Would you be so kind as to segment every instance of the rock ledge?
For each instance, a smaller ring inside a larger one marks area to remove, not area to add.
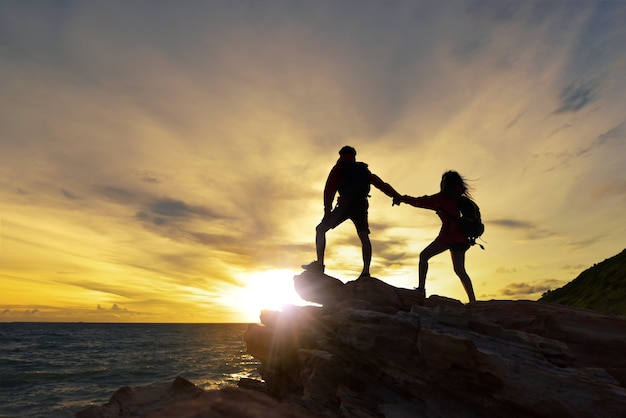
[[[143,416],[148,417],[399,417],[623,417],[626,404],[626,317],[604,316],[593,311],[530,301],[484,301],[465,305],[455,300],[434,296],[424,299],[411,290],[394,288],[377,279],[362,279],[344,284],[329,276],[304,273],[293,279],[301,297],[324,306],[285,307],[282,312],[263,311],[260,324],[250,325],[245,335],[248,352],[263,363],[260,372],[265,382],[242,381],[241,387],[206,392],[179,378],[169,386],[120,389],[106,405],[79,413],[78,418]]]

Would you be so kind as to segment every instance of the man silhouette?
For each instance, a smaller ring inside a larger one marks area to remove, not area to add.
[[[301,267],[310,271],[325,272],[324,257],[326,242],[326,232],[336,227],[348,219],[352,220],[355,226],[362,245],[363,268],[359,277],[369,277],[372,252],[371,242],[369,238],[368,209],[369,205],[368,201],[370,185],[374,186],[396,201],[400,199],[400,195],[394,188],[374,174],[369,171],[367,164],[360,162],[356,162],[356,150],[350,146],[343,146],[339,152],[339,159],[328,175],[324,191],[324,215],[316,230],[316,248],[317,260]],[[339,194],[335,208],[331,207],[337,193]]]

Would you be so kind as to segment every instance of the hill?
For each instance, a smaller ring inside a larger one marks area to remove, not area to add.
[[[626,248],[621,253],[603,261],[584,271],[575,279],[561,288],[546,292],[538,301],[556,303],[569,306],[592,309],[608,315],[626,315]]]

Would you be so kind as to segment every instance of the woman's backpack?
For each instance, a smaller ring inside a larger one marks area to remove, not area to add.
[[[469,198],[465,196],[461,196],[459,199],[460,218],[458,220],[458,224],[459,228],[464,235],[468,237],[471,245],[476,244],[476,239],[480,237],[484,232],[485,228],[483,223],[482,223],[480,210],[477,204]],[[485,248],[480,244],[478,244],[483,249]]]

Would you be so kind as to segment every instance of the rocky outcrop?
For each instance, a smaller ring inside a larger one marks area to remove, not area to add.
[[[601,315],[592,311],[529,301],[486,301],[464,305],[457,301],[433,296],[408,309],[407,305],[417,297],[411,290],[394,289],[379,280],[363,279],[343,285],[326,276],[305,273],[295,278],[296,288],[305,299],[324,304],[322,308],[308,307],[286,309],[282,312],[266,312],[261,316],[262,324],[250,326],[245,337],[249,352],[262,362],[262,375],[269,391],[282,399],[302,406],[319,416],[336,417],[586,417],[590,416],[623,417],[626,406],[626,318]]]
[[[91,407],[76,414],[76,418],[198,418],[258,418],[265,417],[288,418],[314,418],[314,416],[305,411],[298,405],[283,403],[257,389],[253,390],[235,387],[229,387],[219,390],[204,391],[185,379],[178,377],[172,384],[156,384],[139,387],[125,387],[118,389],[107,403],[101,406]]]
[[[327,275],[304,273],[294,278],[295,288],[303,298],[323,306],[285,307],[282,312],[263,311],[260,324],[250,325],[245,335],[248,352],[261,361],[262,382],[241,381],[241,387],[204,392],[180,377],[171,385],[119,389],[107,404],[78,414],[78,418],[105,417],[325,417],[329,418],[374,417],[624,417],[626,403],[626,318],[618,316],[604,316],[593,311],[531,301],[482,301],[465,305],[456,300],[435,296],[425,299],[414,291],[396,288],[374,278],[364,278],[345,284]]]
[[[302,299],[323,305],[326,309],[345,309],[350,307],[390,313],[410,310],[413,305],[423,303],[424,299],[421,295],[414,291],[395,287],[375,278],[361,278],[345,284],[339,280],[330,276],[318,273],[305,272],[294,277],[294,285],[295,289]]]

